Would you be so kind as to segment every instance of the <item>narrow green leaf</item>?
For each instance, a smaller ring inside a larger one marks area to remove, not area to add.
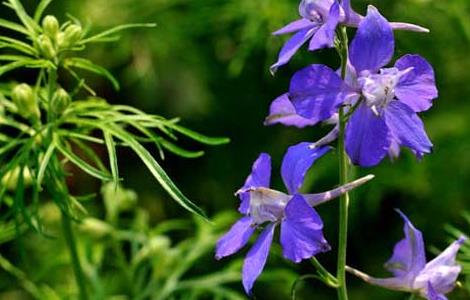
[[[101,180],[106,181],[112,180],[112,177],[90,165],[64,146],[59,142],[55,140],[55,145],[58,150],[70,161],[75,165],[81,169],[86,173],[92,176]]]
[[[116,152],[116,148],[112,135],[106,131],[103,131],[103,133],[107,149],[111,171],[115,188],[117,188],[119,183],[119,173],[117,156]]]
[[[3,48],[10,48],[32,56],[36,56],[38,54],[36,49],[30,45],[16,39],[4,36],[0,36],[0,47]]]
[[[205,213],[197,205],[192,202],[180,191],[163,169],[147,150],[131,135],[117,126],[110,124],[95,123],[95,126],[100,127],[102,131],[107,131],[128,145],[139,157],[162,187],[166,190],[173,199],[183,207],[189,211],[207,220]]]
[[[35,37],[37,32],[40,32],[41,28],[40,27],[26,12],[23,6],[19,0],[9,0],[6,4],[13,9],[23,24],[28,30],[31,36]]]
[[[39,24],[41,20],[43,14],[46,9],[52,1],[53,0],[41,0],[39,4],[37,6],[36,10],[34,14],[34,21]]]
[[[158,142],[162,147],[171,152],[182,157],[187,158],[196,158],[200,157],[204,155],[204,151],[191,151],[181,148],[178,146],[162,138],[158,138]]]
[[[39,170],[37,176],[37,185],[39,189],[41,186],[42,181],[44,177],[47,166],[48,166],[53,153],[54,153],[55,149],[55,143],[51,143],[46,151],[42,160],[40,164]]]
[[[24,27],[16,23],[3,19],[0,18],[0,27],[2,27],[21,33],[27,35],[29,34],[28,30]]]
[[[109,80],[112,84],[115,90],[119,90],[120,86],[119,87],[119,82],[117,80],[109,71],[102,67],[96,64],[89,60],[81,58],[75,57],[73,58],[69,58],[64,61],[64,65],[67,67],[73,67],[91,72],[104,77]]]
[[[30,68],[47,68],[51,67],[51,62],[49,62],[45,60],[23,60],[21,61],[15,61],[7,64],[0,67],[0,76],[4,75],[6,73],[15,69],[23,67]]]
[[[203,144],[215,146],[220,145],[226,144],[230,142],[230,139],[225,137],[208,137],[206,136],[186,128],[175,124],[171,124],[167,127],[169,127],[178,132],[190,138]]]
[[[117,26],[110,29],[89,37],[81,40],[80,43],[83,44],[94,42],[105,42],[109,40],[110,36],[121,31],[132,28],[143,28],[147,27],[147,28],[156,26],[156,24],[152,23],[139,23],[135,24],[126,24]],[[114,41],[116,37],[111,37]]]

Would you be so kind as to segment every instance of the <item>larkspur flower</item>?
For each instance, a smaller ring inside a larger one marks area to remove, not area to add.
[[[216,258],[220,259],[235,253],[245,246],[257,228],[265,227],[243,261],[242,280],[245,291],[250,294],[255,281],[261,273],[265,265],[273,238],[275,227],[280,224],[280,240],[284,257],[296,263],[322,252],[328,251],[330,247],[322,233],[323,223],[320,217],[313,207],[336,197],[372,179],[372,174],[328,192],[316,194],[300,194],[299,190],[303,182],[305,174],[315,161],[329,151],[329,147],[311,147],[312,143],[301,143],[289,148],[283,160],[281,168],[282,178],[287,189],[288,194],[270,189],[271,159],[268,154],[262,153],[254,163],[251,174],[247,178],[243,187],[236,193],[241,201],[239,210],[244,216],[234,224],[228,232],[218,240],[216,247]]]
[[[326,120],[335,114],[340,105],[347,104],[355,108],[348,122],[346,130],[346,150],[353,163],[366,167],[377,165],[388,154],[398,157],[400,146],[409,147],[418,158],[432,151],[432,145],[417,114],[430,108],[438,93],[435,85],[434,72],[430,64],[419,55],[406,55],[397,60],[393,68],[384,68],[392,58],[394,50],[394,41],[392,28],[373,6],[369,6],[366,18],[360,23],[357,33],[350,46],[348,76],[344,82],[334,70],[322,65],[312,65],[296,73],[291,80],[289,95],[296,112],[304,118],[318,122]]]
[[[364,17],[355,12],[351,7],[350,0],[343,0],[341,4],[336,0],[302,0],[299,6],[299,14],[301,18],[274,32],[273,35],[280,35],[290,33],[295,33],[286,43],[280,51],[277,62],[271,66],[271,72],[275,72],[279,67],[287,63],[299,48],[310,39],[309,46],[309,51],[314,51],[323,48],[330,48],[334,46],[335,32],[336,28],[339,24],[356,28]],[[407,30],[421,32],[429,32],[429,30],[420,26],[406,23],[392,22],[389,24],[393,29],[402,30]]]
[[[425,249],[422,234],[410,221],[402,212],[398,211],[404,221],[404,231],[405,237],[395,245],[392,257],[386,262],[385,267],[395,276],[388,278],[375,278],[368,275],[355,269],[348,267],[348,271],[369,283],[375,285],[394,290],[403,291],[418,294],[429,300],[446,300],[445,294],[451,292],[455,285],[456,280],[461,270],[461,266],[456,261],[456,256],[459,249],[467,238],[463,236],[453,243],[438,256],[426,264]]]

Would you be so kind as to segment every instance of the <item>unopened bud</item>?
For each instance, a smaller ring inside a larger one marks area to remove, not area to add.
[[[58,32],[59,32],[59,23],[57,19],[53,16],[51,15],[47,15],[43,20],[42,25],[44,33],[48,36],[54,41],[56,40]]]
[[[18,181],[19,181],[21,166],[20,168],[19,166],[14,169],[11,170],[6,173],[5,174],[1,180],[1,185],[6,187],[8,190],[13,191],[17,189]],[[24,188],[25,187],[31,185],[32,181],[32,176],[30,171],[29,168],[25,167],[23,169],[23,173],[22,178]]]
[[[55,94],[52,101],[52,106],[54,110],[55,113],[59,114],[63,113],[65,109],[69,106],[71,102],[71,97],[64,89],[60,88],[55,92]]]
[[[52,41],[50,37],[46,35],[43,35],[39,36],[39,45],[41,52],[45,58],[50,59],[52,59],[56,57],[57,52]]]
[[[82,35],[82,28],[80,25],[72,24],[66,28],[60,42],[61,42],[60,46],[64,48],[68,48],[74,46],[80,39]]]
[[[80,229],[85,233],[95,238],[100,239],[105,237],[113,233],[114,229],[111,225],[98,219],[92,218],[85,218],[80,225]]]
[[[31,87],[27,84],[18,84],[13,90],[12,93],[12,99],[18,109],[19,114],[26,118],[31,118],[40,119],[40,111],[37,103],[35,97],[34,93]]]

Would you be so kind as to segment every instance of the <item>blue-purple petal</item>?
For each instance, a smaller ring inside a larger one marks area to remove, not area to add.
[[[289,147],[283,159],[281,170],[282,178],[289,194],[293,195],[299,190],[303,183],[305,175],[315,161],[329,151],[330,147],[326,146],[311,148],[312,143],[303,142],[296,145]]]
[[[292,57],[303,44],[317,31],[318,27],[317,25],[312,25],[312,27],[308,27],[299,31],[292,36],[285,44],[281,50],[278,58],[277,62],[270,67],[270,71],[273,73],[276,72],[279,67],[284,65],[288,63]]]
[[[316,124],[314,120],[304,118],[296,113],[295,108],[289,99],[288,94],[286,93],[277,98],[271,103],[269,116],[265,118],[264,125],[282,124],[286,126],[294,126],[300,128]]]
[[[332,117],[336,111],[338,106],[348,97],[350,92],[338,74],[328,67],[323,65],[319,65],[313,64],[295,73],[291,80],[289,91],[289,96],[298,114],[305,118],[310,119],[316,123],[326,120]]]
[[[273,31],[273,35],[280,35],[294,32],[302,30],[308,28],[312,27],[312,21],[311,21],[307,19],[303,18],[294,21],[290,23],[282,28],[274,32]]]
[[[231,255],[235,253],[245,246],[249,240],[255,229],[252,223],[251,217],[246,216],[237,221],[230,229],[230,230],[217,241],[216,248],[216,254],[215,256],[218,260],[224,257]]]
[[[244,261],[242,271],[242,282],[245,290],[247,294],[251,295],[251,291],[254,283],[261,273],[266,263],[273,237],[275,227],[275,223],[270,223],[261,233],[257,240],[253,246],[248,253]]]
[[[295,195],[288,203],[285,210],[285,218],[281,225],[281,232],[280,239],[283,250],[284,257],[296,263],[300,262],[301,260],[310,258],[319,253],[325,252],[330,250],[330,246],[324,237],[322,232],[323,226],[322,220],[318,214],[306,201],[301,195]]]
[[[367,16],[362,20],[359,26],[355,37],[351,43],[349,57],[352,64],[358,73],[365,70],[375,72],[388,63],[393,55],[395,45],[392,28],[390,26],[387,20],[382,16],[380,14],[376,8],[370,5],[368,8]]]
[[[309,50],[313,51],[324,48],[330,48],[334,46],[335,35],[335,31],[337,26],[339,22],[340,12],[340,6],[338,2],[335,2],[330,9],[328,18],[326,23],[322,25],[314,35],[311,40],[309,44]]]
[[[386,262],[385,267],[397,277],[405,277],[413,280],[425,266],[426,262],[424,243],[422,234],[419,230],[415,228],[408,218],[400,211],[398,212],[404,221],[404,225],[403,229],[405,237],[395,245],[392,257]]]
[[[241,202],[239,209],[240,213],[246,214],[248,213],[249,205],[250,205],[249,200],[250,196],[248,191],[243,191],[252,188],[261,187],[265,187],[269,188],[270,184],[271,170],[271,157],[266,153],[261,153],[257,159],[253,164],[251,174],[247,178],[244,185],[240,190],[238,194],[240,198]]]
[[[346,150],[352,162],[363,167],[370,167],[379,163],[387,153],[391,143],[391,137],[387,125],[381,116],[375,115],[371,109],[366,104],[361,104],[352,115],[346,127]]]
[[[447,300],[448,298],[444,296],[446,295],[440,294],[434,289],[434,288],[430,282],[428,282],[427,293],[426,297],[427,297],[428,300]]]
[[[400,145],[408,147],[415,153],[418,158],[420,158],[425,154],[432,152],[432,144],[425,131],[423,123],[415,112],[405,104],[398,101],[392,101],[384,111],[386,123],[395,139],[397,140]]]
[[[395,62],[395,67],[402,71],[408,69],[412,68],[409,72],[403,75],[400,79],[395,89],[395,93],[398,99],[403,102],[416,112],[419,112],[427,110],[432,106],[432,100],[438,97],[438,92],[436,86],[434,72],[432,67],[425,59],[418,55],[405,55]]]
[[[350,26],[357,27],[360,23],[363,18],[363,17],[353,10],[351,5],[350,0],[343,0],[341,5],[345,13],[345,23]]]

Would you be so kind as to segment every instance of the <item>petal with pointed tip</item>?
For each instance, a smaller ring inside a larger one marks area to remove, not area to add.
[[[233,254],[245,246],[255,229],[252,225],[252,221],[250,217],[247,216],[242,218],[235,223],[228,232],[224,235],[217,241],[216,248],[216,254],[215,256],[218,260],[222,258]]]
[[[253,164],[251,174],[247,178],[244,185],[237,194],[239,195],[241,202],[239,209],[240,213],[246,214],[248,213],[249,205],[249,192],[243,192],[249,188],[260,187],[270,187],[271,167],[271,157],[266,153],[261,153],[257,159]]]
[[[287,92],[277,98],[271,103],[269,116],[266,118],[264,123],[265,125],[282,124],[286,126],[294,126],[300,128],[313,125],[315,124],[315,121],[304,118],[296,113],[295,109],[293,105],[289,99]]]
[[[362,20],[359,26],[355,37],[351,43],[349,57],[352,64],[358,73],[365,70],[375,72],[388,63],[393,55],[395,43],[392,29],[386,19],[382,16],[380,14],[376,8],[370,5],[368,8],[367,16]]]
[[[273,237],[275,227],[275,223],[271,223],[264,229],[253,246],[248,253],[244,261],[242,271],[242,282],[245,290],[248,295],[251,295],[251,291],[254,283],[261,273],[266,263]]]
[[[282,28],[274,32],[273,31],[273,35],[280,35],[294,32],[302,30],[313,26],[314,24],[313,22],[307,19],[303,18],[294,21],[290,23]]]
[[[327,146],[311,148],[312,143],[303,142],[296,145],[289,147],[283,159],[281,170],[282,178],[289,194],[293,195],[299,190],[303,183],[305,175],[308,170],[316,160],[325,154],[331,149]]]
[[[330,48],[334,46],[335,32],[337,26],[339,22],[340,12],[340,6],[338,2],[335,2],[331,7],[329,12],[329,16],[326,23],[321,26],[318,30],[313,36],[309,44],[309,50],[313,51],[324,48]]]

